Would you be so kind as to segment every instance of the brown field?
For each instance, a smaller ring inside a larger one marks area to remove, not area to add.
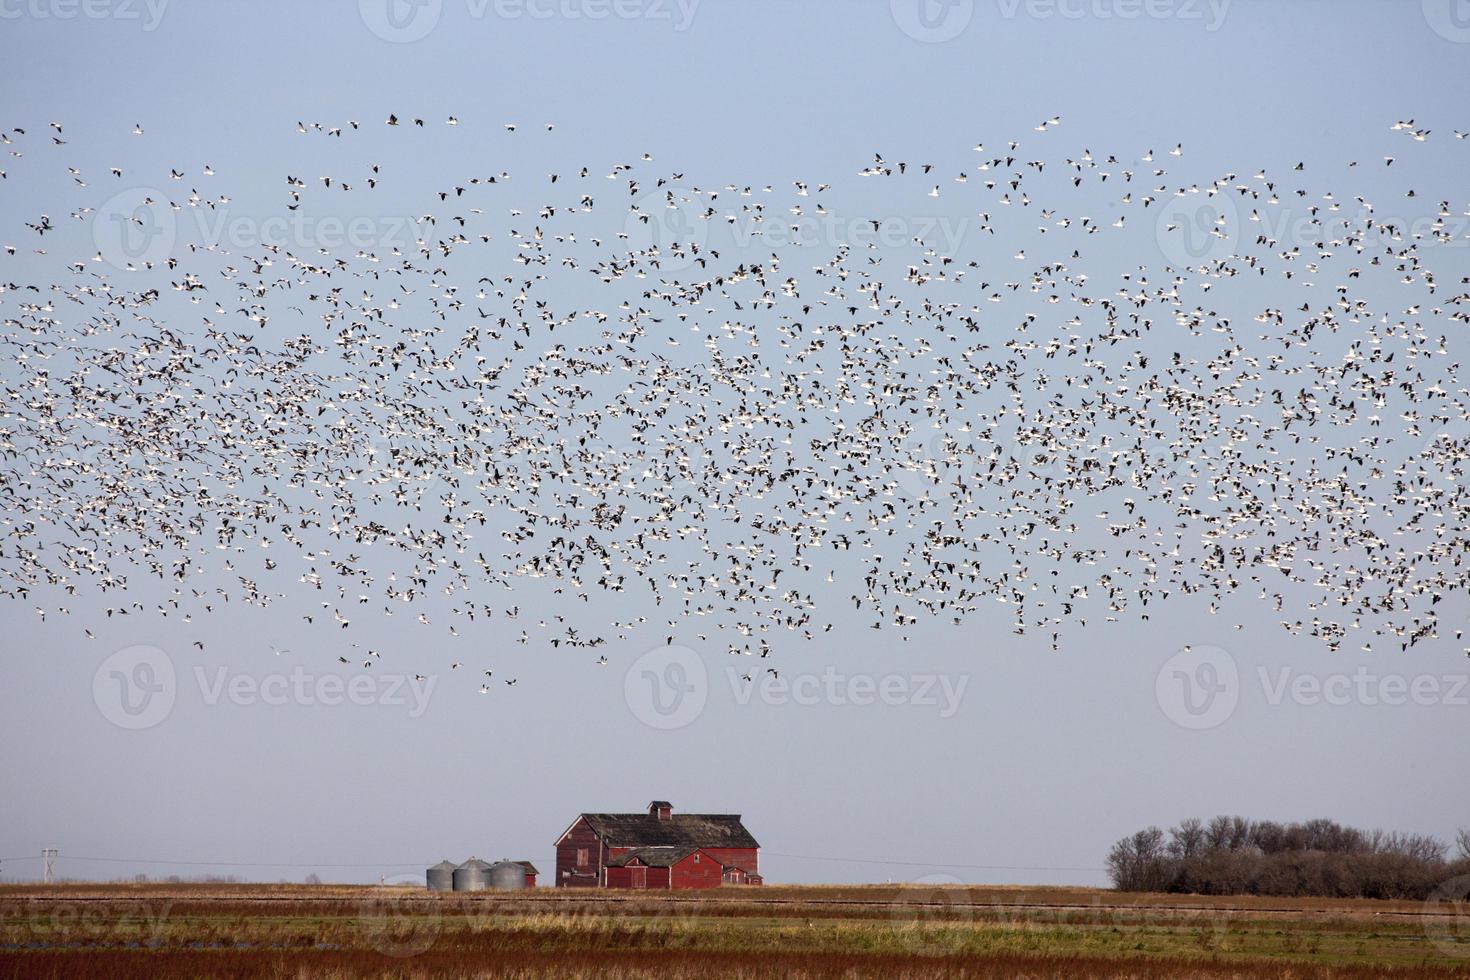
[[[1405,902],[1125,894],[1084,888],[875,886],[728,888],[706,893],[607,893],[541,889],[521,893],[433,894],[415,888],[278,885],[0,886],[0,978],[343,978],[477,978],[812,977],[1027,978],[1035,980],[1252,980],[1334,980],[1338,978],[1470,978],[1470,920],[1464,907]]]

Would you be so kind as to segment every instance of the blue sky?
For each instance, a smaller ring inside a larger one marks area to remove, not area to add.
[[[351,688],[343,636],[300,624],[316,600],[279,581],[288,597],[265,610],[229,602],[194,622],[105,615],[115,596],[49,594],[0,604],[6,682],[0,685],[0,855],[4,880],[35,875],[40,847],[59,846],[67,875],[210,873],[366,880],[472,854],[549,862],[554,838],[579,811],[636,810],[655,797],[689,810],[745,813],[770,881],[884,881],[943,875],[966,881],[1101,883],[1107,846],[1138,826],[1224,812],[1286,820],[1328,815],[1352,824],[1451,835],[1470,809],[1463,764],[1466,658],[1450,633],[1405,655],[1338,653],[1278,629],[1273,612],[1238,594],[1227,618],[1208,615],[1208,597],[1173,597],[1144,622],[1091,625],[1056,654],[1043,636],[1013,636],[1005,608],[915,624],[904,643],[852,622],[821,642],[783,650],[790,687],[748,696],[720,647],[681,631],[666,653],[657,635],[608,644],[609,665],[489,628],[451,643],[402,616],[362,624],[372,642],[399,652],[400,685]],[[65,164],[94,174],[114,164],[166,187],[168,170],[216,169],[247,229],[282,219],[283,175],[360,174],[370,158],[390,173],[371,213],[344,209],[326,216],[384,224],[423,213],[425,192],[476,174],[603,170],[646,153],[700,187],[845,180],[848,207],[911,221],[967,218],[951,194],[934,203],[852,175],[874,158],[933,160],[944,175],[970,164],[973,144],[1022,140],[1021,157],[1186,152],[1169,163],[1171,185],[1305,166],[1314,190],[1367,195],[1409,221],[1446,199],[1463,211],[1469,123],[1470,13],[1464,3],[959,0],[951,3],[622,0],[252,3],[0,0],[0,125],[42,134],[57,120],[69,143],[10,162],[0,190],[0,239],[73,193]],[[138,726],[105,704],[112,671],[158,684],[164,664],[175,674],[166,710]],[[1176,668],[1201,683],[1233,670],[1228,706],[1203,721],[1175,700],[1173,657],[1185,646],[1211,653]],[[66,227],[52,257],[14,256],[0,279],[48,281],[63,254],[90,254],[89,232]],[[1097,276],[1171,260],[1148,228],[1087,268]],[[519,680],[488,699],[445,667],[465,649]],[[646,675],[699,693],[671,718],[644,700]],[[1442,278],[1470,274],[1470,249],[1444,249],[1433,257]],[[555,613],[556,598],[527,586],[522,602],[527,622]],[[1388,128],[1410,117],[1435,133],[1422,150]],[[363,122],[341,140],[297,133],[297,121],[335,126]],[[385,131],[388,114],[429,121],[421,132]],[[150,609],[169,591],[140,581],[131,595]],[[1419,684],[1422,697],[1382,691],[1385,676]],[[1448,596],[1446,620],[1465,624],[1465,596]],[[33,607],[61,602],[73,613],[39,619]],[[104,206],[104,180],[93,177],[89,203]],[[1059,114],[1063,125],[1041,136],[1033,127]],[[314,245],[322,226],[288,232]],[[1449,347],[1463,361],[1463,331]]]

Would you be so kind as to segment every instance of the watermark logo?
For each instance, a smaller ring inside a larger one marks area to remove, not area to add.
[[[1435,889],[1427,898],[1424,905],[1424,929],[1426,935],[1438,950],[1448,955],[1459,957],[1470,957],[1470,875],[1462,875],[1448,880]]]
[[[902,885],[890,909],[889,922],[903,945],[913,951],[928,954],[954,953],[963,947],[971,935],[975,912],[972,893],[960,879],[948,874],[938,873],[924,876]]]
[[[1180,727],[1193,730],[1211,729],[1223,724],[1234,713],[1240,697],[1240,684],[1237,663],[1229,652],[1215,645],[1182,649],[1164,663],[1157,674],[1155,691],[1157,702],[1165,715]]]
[[[92,223],[94,242],[103,260],[118,269],[136,268],[166,260],[172,253],[177,235],[176,219],[163,194],[156,189],[143,187],[123,191],[108,199],[98,210]]]
[[[689,725],[701,715],[707,702],[709,685],[706,667],[697,653],[687,647],[668,645],[652,649],[633,662],[624,677],[624,694],[626,703],[637,718],[651,727],[662,730],[675,730]]]
[[[918,429],[906,438],[897,454],[892,475],[898,489],[910,499],[917,499],[928,493],[932,495],[941,493],[946,482],[952,483],[959,472],[949,465],[950,448],[954,443],[954,436],[947,430]]]
[[[1065,446],[1061,445],[1049,427],[1034,426],[1026,433],[1027,438],[1015,450],[1022,474],[1045,481],[1057,476],[1065,476],[1069,471]]]
[[[1441,37],[1454,43],[1470,43],[1470,0],[1422,0],[1422,8],[1425,19],[1432,30]]]
[[[641,195],[631,209],[625,222],[624,230],[631,248],[657,262],[660,272],[678,272],[692,266],[708,240],[709,224],[693,190],[677,185],[666,185]]]
[[[1238,210],[1233,202],[1222,192],[1208,197],[1202,192],[1176,195],[1161,207],[1156,224],[1156,240],[1165,257],[1175,266],[1186,268],[1223,260],[1237,253],[1241,234]]]
[[[93,697],[98,709],[107,720],[121,728],[135,730],[151,728],[165,720],[172,710],[177,694],[177,681],[172,659],[162,650],[154,646],[138,645],[119,650],[103,661],[93,676]]]
[[[973,18],[975,7],[974,0],[890,0],[891,13],[895,22],[907,36],[924,43],[942,43],[953,39],[965,31]]]
[[[424,880],[416,875],[397,875],[368,890],[358,903],[358,923],[362,934],[371,948],[387,956],[405,958],[419,955],[431,949],[443,928],[443,923],[438,900],[423,891]]]
[[[359,0],[359,12],[364,23],[372,33],[381,39],[393,43],[410,43],[423,39],[437,27],[442,13],[443,0]]]

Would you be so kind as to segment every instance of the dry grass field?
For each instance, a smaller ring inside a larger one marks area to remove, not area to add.
[[[1034,980],[1306,980],[1470,978],[1470,924],[1463,907],[1406,902],[1143,895],[1074,888],[876,886],[728,888],[709,893],[529,892],[431,895],[416,888],[270,885],[0,886],[0,977],[30,980],[93,977],[180,980],[187,978],[517,978],[799,977],[1030,978]]]

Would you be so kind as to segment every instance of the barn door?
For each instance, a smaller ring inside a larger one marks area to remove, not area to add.
[[[647,868],[640,866],[630,867],[630,884],[632,888],[639,889],[646,889],[647,885]]]

